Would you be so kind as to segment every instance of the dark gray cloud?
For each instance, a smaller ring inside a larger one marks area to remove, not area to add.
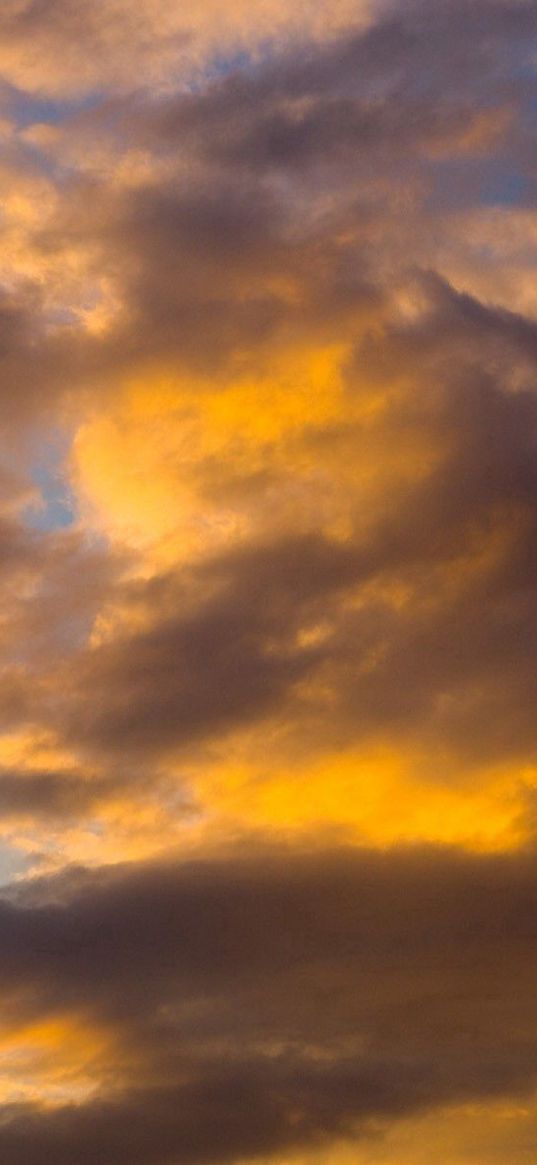
[[[140,361],[167,362],[169,367],[202,369],[219,379],[239,360],[255,368],[273,343],[292,338],[347,339],[381,309],[394,281],[415,261],[435,263],[438,237],[450,225],[440,220],[458,206],[476,207],[520,177],[526,201],[535,204],[527,163],[535,82],[531,66],[532,4],[487,4],[440,4],[433,28],[427,11],[416,3],[386,15],[360,36],[353,32],[325,46],[286,50],[266,65],[244,67],[189,94],[151,101],[145,94],[124,102],[107,94],[84,112],[63,118],[58,157],[58,210],[32,232],[32,245],[45,257],[69,246],[84,250],[89,282],[107,277],[117,294],[117,317],[106,335],[88,337],[77,324],[49,341],[39,359],[40,381],[45,368],[52,388],[112,386],[123,371],[140,368]],[[123,187],[109,182],[110,166],[133,150],[147,153],[149,177]],[[150,161],[166,167],[158,181],[152,178]],[[425,221],[428,244],[420,238]]]
[[[241,183],[252,179],[259,183],[280,173],[292,180],[308,175],[307,199],[319,193],[315,173],[324,189],[354,188],[357,201],[367,197],[367,185],[375,178],[388,180],[372,197],[389,207],[403,182],[412,185],[418,175],[432,182],[435,169],[449,182],[445,161],[465,159],[460,195],[477,202],[481,193],[470,161],[478,157],[483,185],[488,175],[488,157],[493,156],[495,170],[524,166],[524,150],[529,146],[524,121],[536,89],[531,46],[534,12],[533,3],[443,3],[436,5],[434,26],[425,5],[417,3],[393,7],[363,33],[347,33],[335,42],[281,54],[276,62],[219,78],[201,92],[138,108],[140,137],[167,156],[184,149],[204,158],[216,178],[218,168],[238,170]],[[124,123],[124,132],[132,134],[132,124]],[[120,106],[114,125],[122,124]]]
[[[537,1019],[534,1002],[536,873],[533,853],[511,857],[475,857],[426,848],[381,854],[364,851],[308,856],[272,851],[252,857],[66,875],[34,886],[33,899],[5,901],[0,910],[2,988],[16,1015],[50,1015],[70,1007],[111,1026],[118,1045],[102,1068],[106,1095],[47,1113],[16,1105],[5,1110],[0,1132],[0,1145],[10,1161],[37,1162],[45,1147],[56,1159],[109,1162],[133,1160],[157,1165],[179,1157],[186,1162],[225,1160],[323,1142],[327,1137],[367,1129],[369,1120],[393,1119],[451,1100],[525,1094],[535,1084],[534,1044]]]
[[[8,501],[15,497],[16,511],[0,518],[0,599],[2,610],[0,629],[0,725],[3,733],[10,734],[25,726],[45,733],[50,725],[52,709],[55,705],[55,676],[69,658],[75,657],[85,642],[105,598],[114,586],[126,561],[89,538],[79,529],[39,530],[33,527],[19,501],[25,497],[23,486],[7,475]],[[30,503],[35,501],[35,492],[28,492]],[[32,795],[27,808],[31,814]],[[13,787],[13,800],[19,799]]]
[[[12,818],[22,819],[34,824],[41,819],[77,819],[105,797],[106,793],[112,791],[108,782],[68,772],[53,772],[48,770],[14,771],[0,771],[0,814],[5,822]]]
[[[378,311],[395,273],[412,263],[423,217],[432,214],[433,251],[437,219],[451,210],[434,202],[445,186],[462,205],[475,206],[526,166],[534,82],[531,69],[532,3],[439,4],[433,27],[424,6],[414,3],[380,18],[365,34],[350,33],[327,45],[283,51],[268,64],[241,69],[192,93],[154,101],[145,96],[123,103],[106,93],[85,112],[54,114],[67,154],[44,153],[42,163],[58,197],[57,208],[28,234],[37,257],[79,248],[87,265],[88,297],[95,295],[94,283],[106,276],[118,294],[116,324],[103,336],[87,336],[76,320],[35,340],[34,333],[43,323],[39,279],[25,289],[24,320],[9,320],[10,352],[3,357],[6,401],[31,401],[32,410],[66,392],[104,384],[108,392],[121,372],[146,359],[200,367],[220,377],[238,353],[254,365],[266,346],[288,336],[348,337],[349,325]],[[53,44],[60,26],[68,43],[85,19],[72,5],[31,4],[5,16],[6,26],[50,27]],[[116,187],[102,158],[124,157],[128,149],[144,149],[157,166],[166,159],[166,178]],[[39,173],[38,158],[31,154],[31,168]],[[325,215],[328,196],[334,200],[330,216]],[[80,143],[73,164],[72,143]],[[18,164],[30,165],[24,152]]]
[[[336,592],[360,572],[361,558],[352,548],[338,547],[318,535],[304,538],[248,549],[192,571],[189,587],[184,574],[153,580],[141,592],[149,613],[158,610],[160,616],[147,631],[104,644],[75,661],[80,696],[70,723],[73,739],[95,741],[105,748],[158,751],[253,719],[282,704],[288,689],[314,666],[319,651],[292,643],[292,636],[305,618],[322,610],[330,592]],[[198,594],[205,597],[201,604],[192,598]]]

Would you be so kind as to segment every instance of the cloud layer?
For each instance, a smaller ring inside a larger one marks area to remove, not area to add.
[[[44,0],[5,3],[0,18],[2,216],[0,220],[0,871],[5,885],[0,896],[0,1155],[7,1165],[197,1165],[261,1161],[284,1165],[417,1165],[439,1155],[447,1165],[522,1165],[535,1138],[535,930],[537,363],[534,3],[529,0],[446,0],[383,4],[255,3],[184,5],[105,0],[90,6]]]

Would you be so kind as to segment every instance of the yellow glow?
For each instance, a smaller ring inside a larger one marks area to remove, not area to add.
[[[25,770],[29,772],[43,770],[68,772],[76,765],[77,760],[73,752],[57,740],[53,733],[41,730],[25,730],[0,736],[0,768],[15,768]]]
[[[108,1049],[108,1040],[104,1033],[98,1032],[94,1024],[90,1026],[73,1016],[61,1016],[20,1027],[11,1027],[8,1015],[3,1015],[0,1037],[0,1103],[7,1103],[20,1100],[38,1102],[45,1105],[61,1104],[85,1099],[98,1084],[103,1059]]]
[[[433,843],[456,844],[478,851],[511,850],[526,841],[530,827],[524,815],[529,790],[535,786],[537,775],[534,771],[486,771],[461,782],[447,772],[433,772],[434,758],[406,756],[403,750],[381,747],[365,755],[334,755],[320,762],[301,763],[291,762],[288,768],[275,765],[263,771],[238,759],[237,763],[206,770],[193,782],[204,810],[241,826],[281,831],[303,831],[324,836],[332,830],[342,830],[348,841],[382,847],[398,843]]]
[[[351,1137],[324,1145],[320,1149],[304,1150],[277,1157],[275,1165],[431,1165],[431,1156],[442,1165],[497,1165],[523,1165],[530,1160],[527,1147],[534,1144],[537,1126],[537,1098],[534,1094],[519,1100],[515,1098],[483,1103],[458,1104],[437,1108],[432,1112],[394,1122],[391,1126],[379,1119],[370,1119],[357,1131],[356,1140]]]
[[[339,416],[343,404],[340,371],[341,352],[338,348],[288,355],[255,383],[246,378],[224,385],[152,379],[126,388],[117,409],[98,414],[81,426],[74,447],[73,474],[88,521],[114,539],[149,554],[152,561],[165,565],[208,550],[212,552],[250,531],[256,519],[252,509],[251,482],[268,470],[289,471],[290,454],[295,453],[294,472],[298,479],[312,471],[308,460],[300,462],[300,452],[293,445],[305,430],[325,425]],[[279,515],[286,501],[298,508],[291,483],[279,505]],[[298,507],[309,504],[304,491],[299,492]]]
[[[220,385],[159,377],[154,373],[124,389],[115,405],[97,413],[79,426],[72,455],[72,480],[86,524],[138,554],[138,568],[143,574],[212,554],[250,538],[278,536],[282,531],[321,530],[333,538],[347,539],[354,523],[366,527],[384,510],[392,491],[427,474],[443,453],[440,439],[432,443],[429,432],[388,430],[383,422],[394,396],[408,391],[406,384],[390,390],[369,389],[364,383],[350,395],[341,377],[345,350],[338,346],[276,354],[254,380],[244,375]],[[315,439],[323,439],[323,457],[320,463]]]

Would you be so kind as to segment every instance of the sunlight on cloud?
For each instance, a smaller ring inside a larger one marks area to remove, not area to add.
[[[252,827],[287,834],[303,831],[307,836],[329,836],[332,830],[352,843],[384,847],[396,844],[437,843],[467,847],[472,851],[499,852],[523,845],[532,835],[532,823],[526,817],[528,801],[535,789],[536,773],[484,771],[454,780],[450,765],[439,772],[439,756],[406,756],[400,746],[392,750],[382,747],[356,755],[337,754],[301,765],[294,756],[286,768],[274,761],[269,769],[241,761],[239,749],[236,762],[205,763],[201,774],[191,774],[194,790],[210,823],[226,830]],[[259,751],[263,751],[263,741],[257,741]]]
[[[215,61],[219,64],[239,53],[254,53],[265,44],[329,36],[345,26],[362,24],[369,14],[372,4],[354,0],[338,0],[325,10],[314,0],[304,0],[292,9],[282,0],[257,0],[256,6],[237,0],[230,4],[220,0],[207,0],[202,6],[188,2],[178,7],[163,0],[152,0],[141,8],[131,0],[100,0],[90,8],[82,8],[71,0],[59,0],[49,5],[35,5],[25,0],[9,0],[3,5],[0,27],[2,42],[0,68],[9,82],[33,94],[60,96],[91,92],[107,84],[128,91],[142,84],[158,91],[195,81]]]
[[[537,732],[535,714],[537,553],[537,358],[534,5],[531,0],[439,0],[432,19],[425,0],[204,1],[6,0],[0,10],[0,392],[0,952],[0,1160],[8,1165],[255,1165],[521,1165],[533,1158],[536,1133]]]
[[[387,1132],[380,1123],[372,1122],[363,1139],[356,1143],[349,1140],[318,1152],[288,1156],[281,1159],[281,1165],[357,1165],[425,1165],[429,1165],[431,1150],[441,1157],[443,1165],[491,1165],[508,1160],[515,1165],[521,1165],[528,1160],[535,1129],[536,1111],[535,1099],[532,1095],[518,1102],[501,1101],[489,1104],[470,1104],[450,1107],[416,1119],[403,1121],[392,1131]]]
[[[5,1026],[0,1039],[0,1104],[29,1102],[50,1106],[84,1102],[91,1095],[98,1083],[100,1062],[108,1053],[106,1036],[99,1033],[93,1025],[89,1025],[74,1017],[68,1015],[43,1020],[20,1027],[10,1026],[8,1017],[2,1017]]]
[[[307,491],[314,486],[315,465],[299,449],[292,464],[293,480],[284,480],[302,432],[337,422],[342,410],[342,391],[339,368],[341,356],[338,350],[287,355],[256,383],[242,377],[236,383],[213,386],[209,381],[196,384],[155,379],[124,390],[116,416],[108,412],[85,423],[75,437],[73,478],[89,521],[100,532],[139,551],[155,568],[170,565],[200,554],[214,553],[221,547],[254,533],[260,514],[266,525],[295,517],[312,520],[308,510],[314,504],[316,513],[324,501],[310,498]],[[284,476],[282,498],[278,498],[278,473]]]

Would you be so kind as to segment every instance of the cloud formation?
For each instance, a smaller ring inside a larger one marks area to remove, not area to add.
[[[536,1125],[534,958],[536,790],[537,218],[536,214],[534,0],[453,0],[334,4],[187,4],[13,0],[0,13],[2,215],[0,222],[0,868],[5,885],[0,896],[0,1156],[10,1165],[175,1165],[232,1163],[415,1165],[440,1155],[447,1165],[522,1165]]]
[[[49,1017],[75,1010],[107,1035],[104,1056],[92,1058],[97,1091],[80,1108],[62,1104],[41,1112],[28,1102],[12,1106],[2,1126],[0,1141],[9,1160],[37,1161],[44,1145],[61,1161],[75,1154],[83,1161],[135,1159],[141,1161],[230,1159],[328,1142],[329,1136],[355,1134],[367,1140],[377,1124],[428,1110],[431,1106],[506,1095],[528,1098],[535,1086],[532,916],[536,889],[534,856],[489,858],[420,849],[382,854],[363,851],[286,856],[270,850],[260,857],[110,870],[80,879],[68,875],[33,887],[33,901],[5,902],[1,913],[4,998],[10,1001],[11,1022],[22,1024],[36,1011]],[[524,971],[515,997],[510,987],[524,957]]]

